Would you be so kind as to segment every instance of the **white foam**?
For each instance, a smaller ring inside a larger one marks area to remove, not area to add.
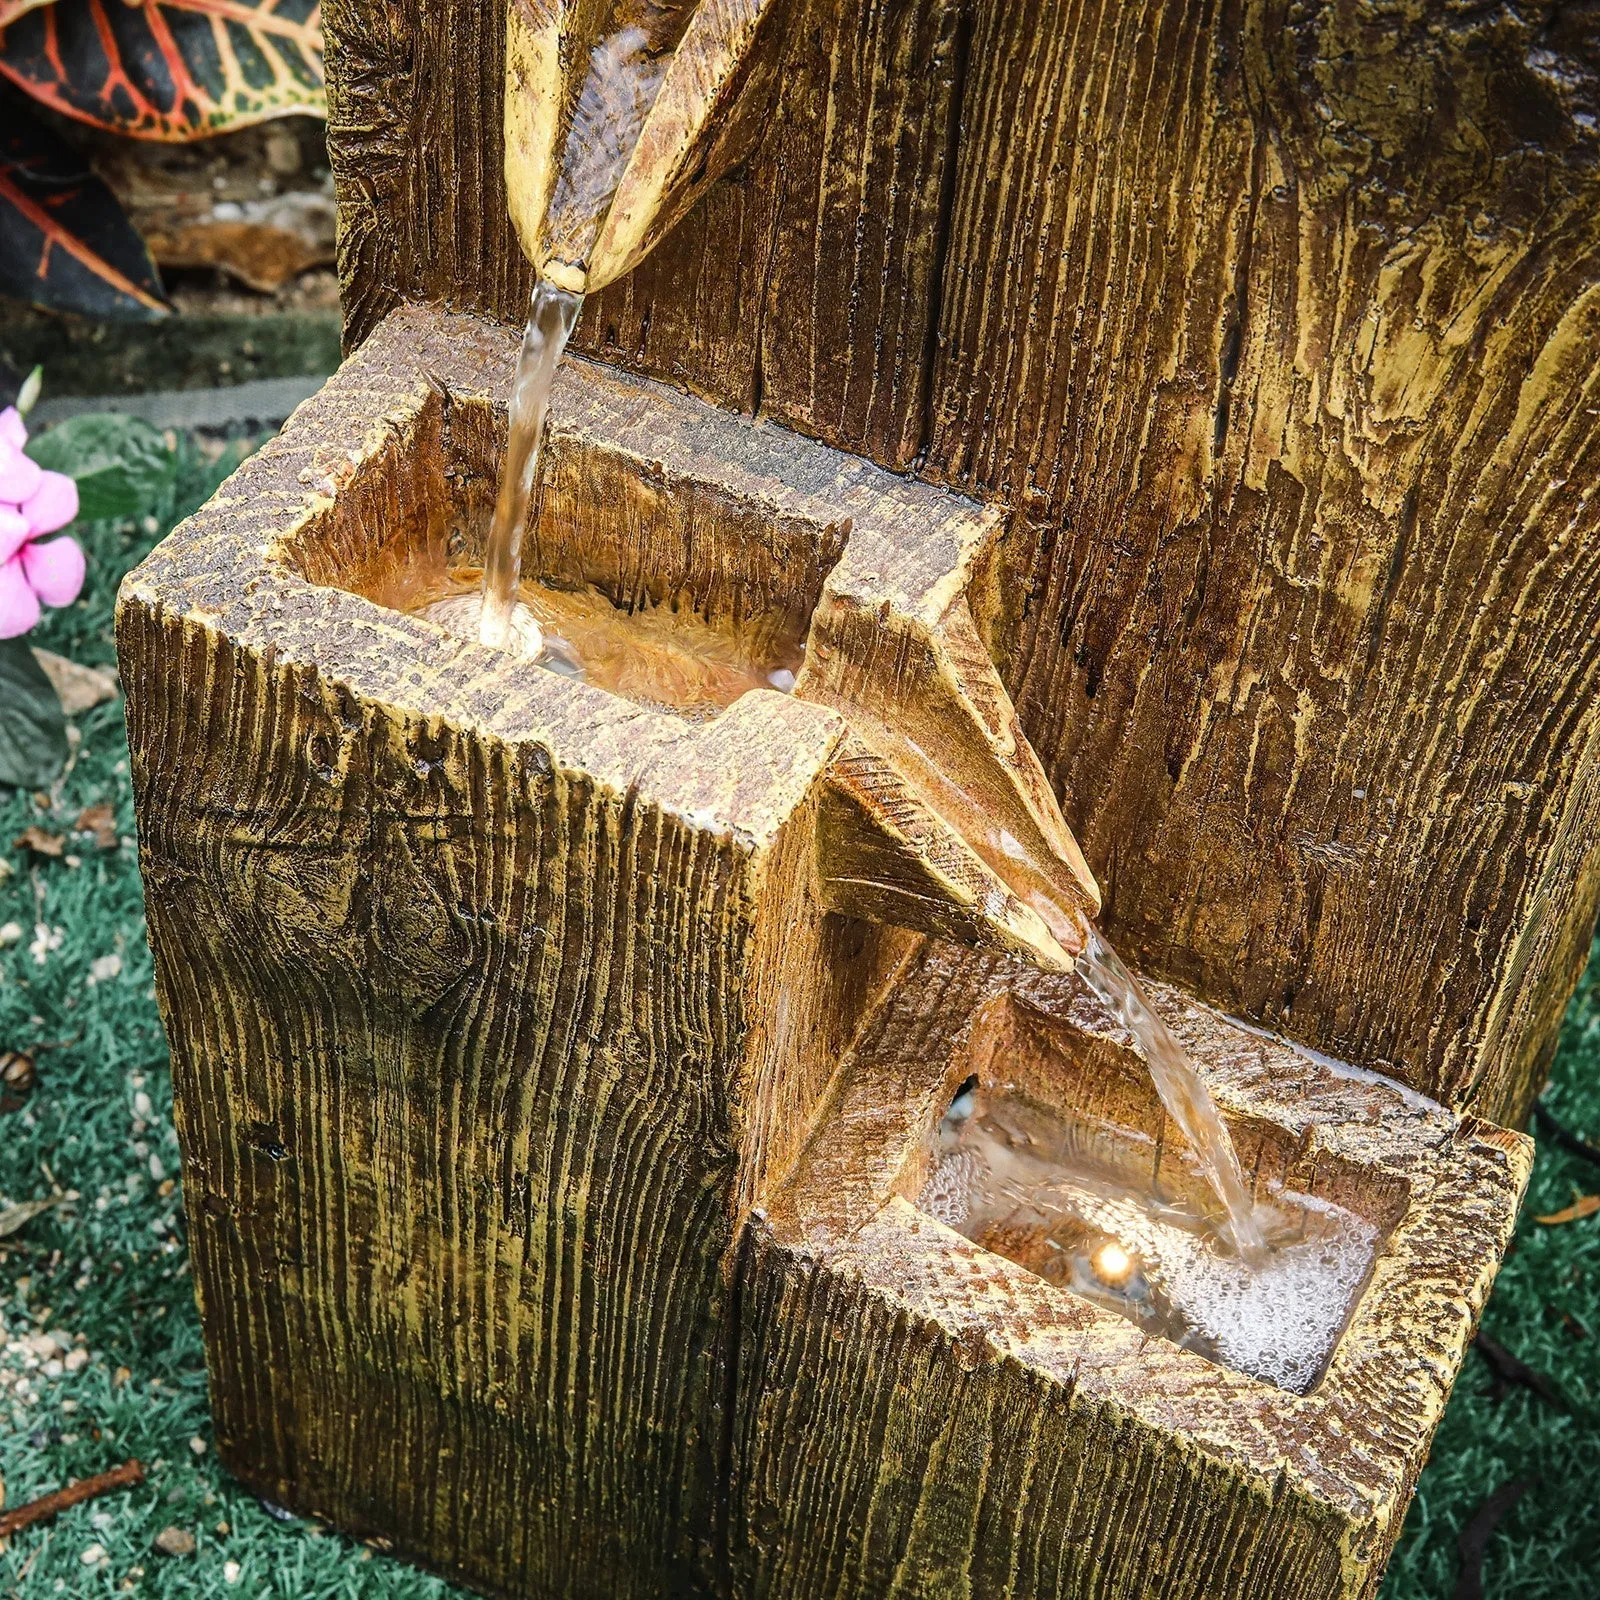
[[[1062,1118],[1003,1092],[955,1107],[940,1128],[931,1171],[917,1203],[929,1214],[1063,1286],[1120,1313],[1149,1331],[1242,1373],[1295,1392],[1307,1392],[1325,1368],[1375,1255],[1377,1227],[1345,1209],[1307,1196],[1279,1195],[1263,1213],[1275,1222],[1265,1261],[1252,1267],[1200,1219],[1103,1172],[1046,1157],[1071,1142],[1048,1137],[1048,1124],[1064,1129]],[[1134,1270],[1109,1283],[1096,1268],[1097,1252],[1112,1240],[1134,1257]]]

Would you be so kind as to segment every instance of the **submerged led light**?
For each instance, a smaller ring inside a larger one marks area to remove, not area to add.
[[[1115,1241],[1108,1241],[1097,1250],[1091,1258],[1091,1264],[1097,1276],[1108,1285],[1119,1287],[1127,1281],[1133,1270],[1134,1258],[1124,1247]]]

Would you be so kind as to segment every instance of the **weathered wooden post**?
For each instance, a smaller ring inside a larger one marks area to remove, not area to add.
[[[530,276],[506,208],[501,0],[339,4],[328,17],[350,359],[328,389],[129,580],[119,615],[151,925],[169,1034],[220,1449],[247,1482],[503,1594],[1362,1596],[1373,1590],[1508,1235],[1527,1167],[1524,1115],[1595,919],[1596,406],[1592,406],[1593,49],[1562,16],[1465,17],[1439,4],[1395,20],[1328,5],[1014,7],[999,0],[800,0],[787,22],[762,135],[639,266],[590,300],[558,394],[532,557],[541,574],[704,613],[759,614],[813,647],[796,696],[754,692],[708,723],[687,722],[463,643],[395,606],[410,567],[472,558],[492,499],[511,359]],[[1182,1167],[1129,1049],[1057,978],[925,932],[1040,953],[1038,933],[887,773],[849,675],[873,658],[874,616],[897,644],[880,706],[913,663],[963,732],[947,756],[1032,827],[1055,828],[1046,774],[1097,875],[1110,932],[1140,957],[1222,1101],[1254,1182],[1291,1184],[1365,1218],[1383,1242],[1324,1375],[1297,1395],[1169,1346],[935,1222],[916,1204],[932,1128],[958,1084],[994,1070],[994,1038],[1061,1116],[1145,1140],[1157,1183]],[[980,640],[997,659],[1043,768],[1017,749]]]

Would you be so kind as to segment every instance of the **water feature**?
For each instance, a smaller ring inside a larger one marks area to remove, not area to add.
[[[664,81],[674,48],[681,40],[699,0],[617,0],[589,52],[588,68],[574,104],[545,208],[536,263],[539,269],[509,404],[507,444],[493,522],[485,550],[482,605],[477,625],[480,641],[492,647],[511,648],[519,584],[521,542],[535,488],[548,402],[557,368],[581,312],[587,260]],[[564,275],[573,288],[555,281]]]
[[[1076,956],[1076,973],[1134,1038],[1164,1106],[1194,1150],[1226,1213],[1226,1231],[1245,1262],[1258,1265],[1264,1258],[1264,1240],[1230,1135],[1207,1087],[1124,963],[1089,917],[1088,910],[1058,858],[1071,843],[1046,833],[1058,819],[1042,818],[1041,839],[1030,843],[992,825],[982,794],[972,793],[939,761],[905,733],[874,718],[869,735],[901,771],[913,778],[925,802],[968,842],[989,867],[1024,902],[1038,912],[1063,952]]]
[[[569,588],[524,578],[509,599],[505,648],[549,671],[595,685],[634,702],[700,721],[715,715],[754,688],[791,692],[803,660],[803,648],[763,617],[710,622],[686,605],[619,605],[593,583]],[[484,594],[473,567],[445,573],[408,607],[462,637],[480,637]]]
[[[1176,1039],[1152,1007],[1139,984],[1104,937],[1091,924],[1077,970],[1087,986],[1133,1036],[1145,1060],[1163,1106],[1182,1131],[1226,1211],[1228,1232],[1239,1254],[1251,1265],[1263,1265],[1268,1251],[1263,1229],[1244,1179],[1233,1141],[1208,1089]]]
[[[686,635],[680,614],[616,608],[597,592],[575,599],[522,582],[521,548],[536,485],[543,433],[556,369],[579,316],[590,254],[695,7],[694,0],[617,0],[598,29],[558,158],[540,232],[538,279],[510,398],[507,445],[474,620],[470,599],[451,593],[432,599],[427,614],[460,632],[474,624],[481,643],[514,651],[553,670],[587,678],[630,698],[695,714],[722,708],[751,686],[791,687],[798,661],[765,660],[730,635],[707,629]],[[1112,948],[1074,904],[1058,858],[1073,846],[1059,817],[1041,817],[1036,842],[995,833],[983,795],[966,793],[938,760],[899,729],[879,726],[881,741],[957,831],[1023,899],[1041,913],[1064,954],[1077,954],[1080,976],[1134,1036],[1167,1110],[1193,1148],[1226,1213],[1226,1233],[1247,1268],[1265,1260],[1265,1240],[1229,1135],[1204,1084]]]
[[[928,1175],[919,1196],[919,1207],[983,1246],[1124,1317],[1154,1335],[1279,1387],[1304,1393],[1318,1380],[1372,1265],[1379,1230],[1367,1220],[1331,1202],[1282,1190],[1251,1216],[1262,1233],[1261,1256],[1254,1264],[1220,1245],[1210,1221],[1195,1197],[1164,1198],[1150,1181],[1150,1141],[1062,1116],[1006,1083],[964,1086],[937,1131]]]

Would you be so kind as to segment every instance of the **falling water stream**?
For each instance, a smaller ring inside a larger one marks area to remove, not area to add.
[[[1267,1227],[1269,1244],[1254,1264],[1232,1249],[1220,1248],[1203,1201],[1178,1174],[1163,1184],[1151,1182],[1152,1146],[1148,1137],[1046,1106],[1015,1085],[998,1081],[965,1085],[936,1131],[927,1178],[917,1199],[921,1209],[977,1243],[1182,1348],[1290,1391],[1305,1393],[1321,1375],[1374,1260],[1378,1230],[1372,1222],[1332,1201],[1278,1188],[1253,1219]],[[1004,1074],[1003,1053],[996,1053],[992,1076]]]
[[[1266,1238],[1242,1172],[1233,1141],[1209,1091],[1176,1039],[1149,1003],[1140,985],[1098,930],[1091,926],[1077,970],[1089,988],[1135,1038],[1163,1105],[1198,1156],[1209,1183],[1224,1206],[1233,1244],[1248,1264],[1259,1267],[1266,1255]]]
[[[535,287],[529,319],[524,332],[509,405],[507,445],[493,519],[486,544],[481,607],[478,628],[480,643],[502,649],[511,647],[521,579],[521,545],[537,475],[550,396],[558,366],[581,310],[582,298],[541,278]],[[525,626],[525,653],[537,656],[541,644],[536,623]]]
[[[442,623],[471,625],[462,605],[476,610],[477,635],[483,644],[516,652],[569,675],[588,676],[587,658],[602,654],[600,631],[626,628],[630,619],[601,603],[591,618],[566,626],[564,636],[550,635],[522,597],[521,547],[537,476],[549,400],[557,368],[582,306],[582,298],[541,279],[535,290],[512,389],[506,455],[486,548],[481,597],[451,596],[427,608]],[[1247,1264],[1258,1267],[1266,1257],[1267,1243],[1230,1135],[1205,1084],[1124,963],[1096,928],[1079,924],[1083,949],[1076,968],[1086,985],[1135,1039],[1163,1104],[1195,1152],[1224,1209],[1230,1242]],[[924,752],[907,751],[935,791],[952,787]],[[638,696],[650,702],[687,704],[686,698],[659,684]],[[778,688],[793,686],[793,672],[782,666],[766,680]],[[708,637],[690,644],[701,660],[721,642]],[[735,692],[762,683],[762,675],[731,678]],[[653,664],[649,639],[637,638],[641,659]],[[1013,877],[1018,863],[994,861]],[[1051,876],[1035,867],[1031,876],[1046,884]],[[611,640],[610,655],[626,659],[626,644],[619,653]],[[1067,913],[1057,910],[1048,920],[1057,925]],[[1026,898],[1039,906],[1037,887]],[[624,666],[617,686],[627,682]]]

